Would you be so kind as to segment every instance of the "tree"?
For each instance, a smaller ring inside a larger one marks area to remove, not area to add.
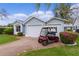
[[[59,14],[55,16],[58,16],[64,19],[68,19],[69,17],[69,15],[68,15],[70,11],[70,6],[72,5],[65,3],[60,3],[59,6],[57,6],[56,10],[55,8],[56,12],[55,14]]]
[[[37,13],[40,8],[40,5],[42,4],[39,3],[35,3]]]
[[[5,18],[9,18],[7,17],[8,15],[8,14],[6,10],[4,9],[0,9],[0,19],[3,20]]]
[[[51,3],[45,3],[45,4],[47,8],[46,7],[47,10],[45,11],[48,11],[51,5]]]
[[[13,27],[13,24],[11,23],[6,26],[10,27]]]
[[[36,11],[38,11],[40,9],[41,5],[41,3],[35,3],[36,7]],[[51,3],[45,3],[46,7],[46,11],[49,10],[49,9],[51,5]]]

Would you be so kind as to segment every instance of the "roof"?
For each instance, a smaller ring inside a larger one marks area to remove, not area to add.
[[[50,18],[47,22],[51,21],[53,19],[59,20],[64,22],[64,19],[62,19],[57,17],[54,17]]]
[[[29,16],[24,22],[24,24],[29,21],[29,20],[33,18],[37,18],[39,20],[43,22],[47,22],[52,20],[53,19],[57,19],[61,21],[63,21],[65,20],[57,17],[51,17],[45,18],[33,16]]]
[[[50,16],[52,17],[41,17],[33,16],[34,15],[30,16],[24,21],[20,20],[15,21],[14,23],[18,22],[22,24],[24,24],[33,18],[35,18],[43,22],[48,22],[52,20],[53,19],[57,19],[64,22],[64,19],[63,19],[56,17]]]
[[[33,18],[35,18],[43,22],[45,22],[37,17],[33,16],[29,16],[24,22],[23,24],[24,24]]]
[[[23,24],[24,21],[20,20],[16,20],[13,24],[18,23],[16,22]]]

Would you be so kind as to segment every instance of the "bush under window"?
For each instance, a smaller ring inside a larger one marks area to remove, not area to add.
[[[23,33],[22,32],[18,32],[17,35],[19,36],[23,36]]]

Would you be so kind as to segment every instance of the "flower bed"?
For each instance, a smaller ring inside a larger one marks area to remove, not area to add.
[[[74,44],[76,41],[77,35],[78,37],[77,33],[73,32],[61,32],[60,34],[60,38],[63,43],[68,44]]]

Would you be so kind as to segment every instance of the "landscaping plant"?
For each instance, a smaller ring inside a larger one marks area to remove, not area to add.
[[[0,34],[3,34],[3,32],[5,28],[0,28]]]
[[[78,34],[74,32],[70,32],[66,31],[68,32],[61,32],[60,34],[60,38],[63,43],[68,44],[74,44],[75,43],[78,36]]]
[[[18,32],[17,35],[19,36],[23,36],[23,33],[22,32]]]
[[[5,28],[3,32],[4,34],[8,34],[12,35],[13,33],[13,28]]]

